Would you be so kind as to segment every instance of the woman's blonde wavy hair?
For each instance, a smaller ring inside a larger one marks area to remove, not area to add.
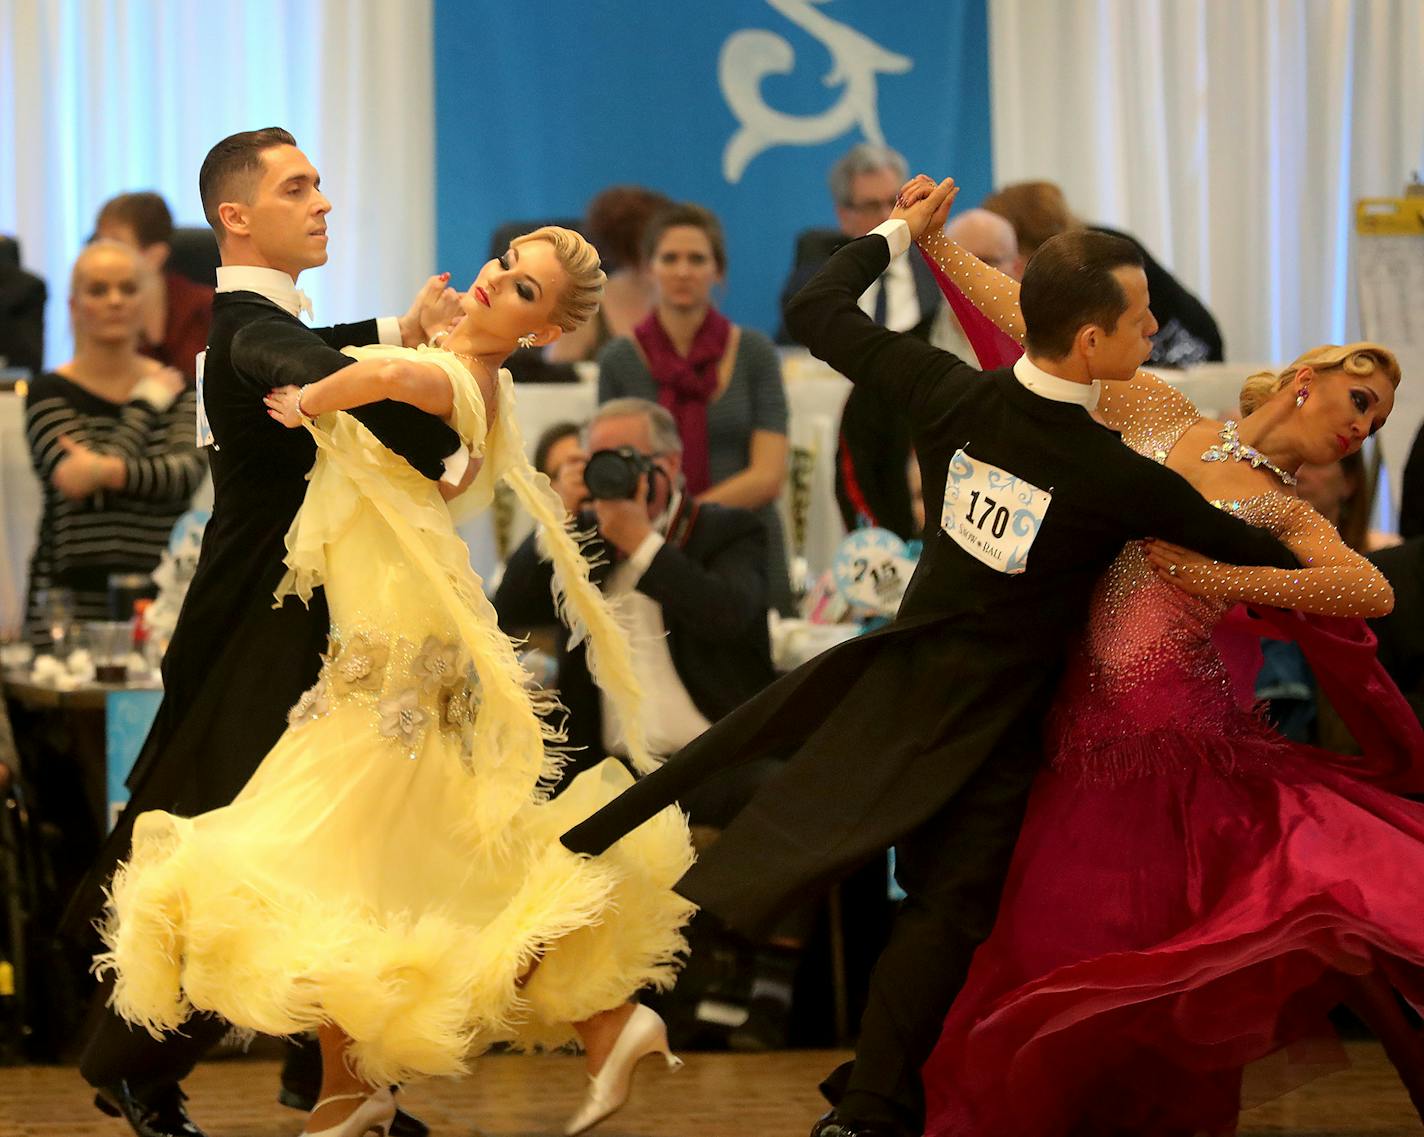
[[[597,250],[580,234],[570,229],[549,225],[520,236],[511,241],[512,248],[541,239],[551,244],[568,277],[567,283],[550,318],[566,332],[573,331],[588,321],[598,311],[606,279]]]
[[[1248,416],[1282,390],[1293,385],[1301,369],[1308,367],[1313,371],[1322,372],[1339,370],[1351,375],[1366,376],[1380,370],[1396,389],[1401,381],[1401,372],[1396,356],[1388,349],[1373,342],[1357,342],[1344,345],[1323,345],[1310,349],[1281,371],[1261,371],[1247,377],[1240,392],[1239,401],[1243,417]]]

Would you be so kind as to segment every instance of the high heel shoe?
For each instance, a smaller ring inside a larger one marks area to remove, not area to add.
[[[389,1088],[384,1087],[370,1094],[338,1094],[318,1101],[312,1112],[314,1113],[330,1102],[360,1099],[362,1103],[341,1123],[318,1131],[304,1130],[301,1137],[362,1137],[373,1132],[382,1137],[388,1137],[391,1123],[396,1112],[396,1104]]]
[[[665,1024],[657,1013],[640,1004],[636,1007],[621,1030],[613,1047],[598,1074],[590,1076],[590,1086],[582,1105],[566,1124],[564,1131],[565,1137],[574,1137],[587,1131],[621,1108],[627,1101],[635,1068],[641,1059],[653,1053],[661,1053],[669,1069],[678,1070],[684,1063],[670,1051]]]

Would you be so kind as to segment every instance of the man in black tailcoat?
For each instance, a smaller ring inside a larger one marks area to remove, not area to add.
[[[922,473],[928,529],[923,554],[895,621],[885,629],[833,649],[770,686],[563,839],[575,852],[595,853],[712,774],[771,753],[791,756],[676,887],[678,891],[746,935],[758,935],[782,909],[894,845],[898,880],[907,894],[874,973],[855,1058],[821,1086],[834,1107],[812,1130],[822,1137],[910,1137],[923,1131],[923,1094],[919,1075],[976,947],[989,933],[1030,784],[1041,758],[1040,729],[1070,643],[1084,623],[1093,586],[1127,540],[1158,536],[1233,563],[1297,567],[1294,558],[1273,537],[1213,508],[1180,476],[1133,452],[1091,416],[1100,382],[1128,381],[1150,352],[1154,323],[1140,256],[1129,242],[1078,231],[1048,241],[1026,269],[1021,296],[1029,353],[1013,368],[983,373],[921,340],[880,327],[856,305],[858,296],[931,224],[942,226],[953,188],[948,181],[896,209],[886,225],[840,249],[786,311],[795,338],[855,383],[875,386],[906,411]]]
[[[317,677],[330,619],[320,591],[308,608],[293,599],[274,609],[273,592],[284,571],[285,535],[303,498],[316,447],[307,431],[289,431],[269,419],[261,397],[271,388],[314,381],[351,363],[338,348],[380,342],[414,344],[454,306],[441,278],[431,278],[405,317],[310,329],[298,317],[307,300],[294,286],[300,272],[326,263],[329,202],[320,191],[318,173],[285,130],[270,128],[231,136],[210,150],[198,178],[205,214],[217,234],[223,257],[206,353],[199,366],[200,432],[207,426],[215,499],[197,567],[163,664],[164,700],[129,779],[130,800],[88,881],[71,905],[70,925],[93,917],[116,861],[128,854],[134,818],[152,808],[189,816],[226,805],[238,793],[285,728],[288,710]],[[228,1027],[218,1019],[196,1015],[179,1034],[156,1040],[105,1009],[81,1054],[80,1072],[97,1090],[98,1108],[127,1120],[140,1137],[202,1136],[184,1109],[179,1083]],[[383,403],[352,412],[386,445],[451,496],[469,482],[470,460],[453,428],[405,404]],[[400,1114],[392,1135],[426,1132],[423,1124]]]

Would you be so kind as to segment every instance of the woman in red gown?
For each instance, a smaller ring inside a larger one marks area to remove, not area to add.
[[[1172,548],[1128,546],[1100,583],[1089,627],[1050,717],[1049,762],[1036,784],[992,936],[980,949],[924,1074],[930,1137],[1232,1134],[1250,1091],[1243,1090],[1243,1068],[1271,1054],[1278,1060],[1266,1092],[1279,1092],[1339,1061],[1339,1048],[1309,1044],[1330,1036],[1326,1013],[1343,1001],[1359,1010],[1380,1035],[1418,1106],[1424,1105],[1424,1049],[1401,1017],[1393,991],[1424,1007],[1424,918],[1415,893],[1424,871],[1424,808],[1395,794],[1424,786],[1424,732],[1377,663],[1364,617],[1388,612],[1393,598],[1383,578],[1293,492],[1295,467],[1352,453],[1389,413],[1400,372],[1392,354],[1375,344],[1317,348],[1280,373],[1247,380],[1240,424],[1205,421],[1186,398],[1151,375],[1104,387],[1097,413],[1134,448],[1177,470],[1214,502],[1272,530],[1302,558],[1301,571],[1232,568]],[[1250,704],[1251,657],[1260,633],[1296,638],[1366,753],[1356,760],[1289,743],[1264,724]],[[965,301],[965,295],[1010,338],[1021,334],[1016,284],[938,234],[921,243],[985,365],[1001,365],[1013,349]]]

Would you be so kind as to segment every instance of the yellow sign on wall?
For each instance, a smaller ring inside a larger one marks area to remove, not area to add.
[[[1356,230],[1358,234],[1376,236],[1393,236],[1424,235],[1424,195],[1412,194],[1404,197],[1392,198],[1365,198],[1356,203]]]

